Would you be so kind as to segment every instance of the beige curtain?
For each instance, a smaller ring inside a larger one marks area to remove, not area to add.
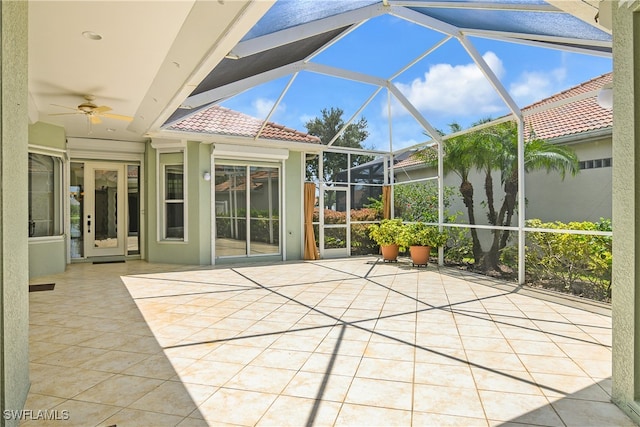
[[[388,185],[382,186],[383,217],[385,219],[390,219],[391,217],[391,186]]]
[[[316,194],[316,187],[314,183],[304,183],[304,207],[305,231],[304,260],[312,260],[319,259],[319,254],[315,242],[315,238],[313,226],[313,214]]]

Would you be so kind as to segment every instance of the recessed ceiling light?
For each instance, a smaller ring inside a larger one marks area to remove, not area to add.
[[[91,40],[101,40],[102,38],[103,37],[99,34],[92,31],[85,31],[82,33],[83,37],[84,37]]]
[[[107,128],[106,131],[109,132],[114,132],[117,130],[114,128]]]

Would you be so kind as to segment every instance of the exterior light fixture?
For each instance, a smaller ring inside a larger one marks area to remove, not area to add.
[[[598,93],[597,99],[597,103],[603,108],[608,109],[612,109],[613,105],[613,88],[611,83],[607,83],[602,87]]]
[[[203,179],[206,181],[210,181],[211,180],[211,176],[210,172],[206,171],[203,175]]]

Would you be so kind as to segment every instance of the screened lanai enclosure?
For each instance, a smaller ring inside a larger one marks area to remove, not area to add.
[[[311,222],[316,251],[311,257],[339,257],[375,253],[379,250],[366,233],[369,226],[387,217],[430,223],[449,233],[448,242],[438,255],[439,262],[471,267],[479,271],[493,270],[519,281],[559,282],[565,288],[590,284],[608,293],[611,263],[611,122],[592,128],[572,128],[562,120],[578,104],[582,116],[593,114],[593,121],[610,120],[611,112],[598,96],[610,83],[612,38],[610,32],[599,24],[597,1],[584,1],[580,13],[565,13],[562,1],[522,0],[462,1],[283,1],[277,1],[256,25],[202,81],[165,124],[168,129],[214,104],[258,118],[264,122],[247,140],[233,140],[238,145],[272,141],[266,123],[282,123],[321,138],[321,145],[290,143],[301,154],[309,204],[314,207]],[[282,249],[285,170],[255,161],[215,163],[215,194],[216,252],[227,255],[276,253]],[[540,114],[568,132],[542,135],[537,118]],[[555,279],[537,270],[559,271]]]

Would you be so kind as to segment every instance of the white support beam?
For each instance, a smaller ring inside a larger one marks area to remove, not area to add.
[[[521,115],[518,119],[517,163],[518,167],[518,203],[517,207],[518,213],[518,283],[522,286],[525,282],[525,230],[525,209],[526,205],[525,188],[525,162],[524,158],[525,154],[524,141],[524,119]]]
[[[605,50],[596,50],[586,47],[553,43],[546,41],[533,40],[521,38],[505,37],[500,33],[493,31],[477,30],[471,29],[473,30],[462,29],[462,35],[481,38],[485,38],[491,40],[495,40],[527,46],[539,47],[545,49],[558,50],[562,52],[568,52],[577,53],[583,55],[589,55],[604,58],[612,58],[612,53]]]
[[[390,14],[397,17],[408,21],[453,37],[457,37],[461,34],[459,28],[431,17],[402,6],[396,7],[391,6]]]
[[[459,2],[459,3],[448,1],[412,1],[390,0],[389,3],[392,6],[399,6],[421,8],[436,8],[459,9],[486,10],[526,11],[535,12],[557,12],[560,10],[552,5],[544,4],[501,3],[491,2]]]
[[[436,129],[431,125],[415,107],[404,95],[396,86],[391,83],[387,86],[389,90],[396,98],[423,127],[428,132],[431,137],[439,143],[442,141],[440,136]]]
[[[307,63],[303,65],[305,70],[316,73],[327,75],[344,79],[372,85],[380,87],[384,87],[387,85],[387,81],[381,78],[365,74],[322,64],[314,63]]]
[[[352,25],[346,30],[341,33],[336,37],[335,37],[315,51],[306,57],[304,61],[308,62],[320,54],[325,51],[361,26],[369,20],[364,20],[360,22]]]
[[[453,37],[451,36],[446,36],[428,49],[405,66],[400,69],[389,78],[390,81],[396,78],[407,70],[412,67],[427,56],[437,49],[443,45]]]
[[[363,104],[352,116],[331,140],[327,145],[332,146],[335,141],[342,135],[347,128],[355,119],[369,104],[382,89],[382,87],[378,87],[372,94]]]
[[[299,73],[294,73],[283,90],[282,90],[280,95],[272,107],[267,116],[264,120],[261,126],[254,139],[257,140],[260,136],[265,127],[274,113],[284,97],[293,83],[297,77]]]
[[[532,46],[595,56],[611,58],[612,54],[611,52],[595,50],[589,47],[600,47],[611,50],[612,42],[577,39],[573,38],[547,36],[541,35],[485,30],[460,28],[462,35],[471,36]]]
[[[378,5],[372,5],[366,7],[321,19],[303,25],[299,25],[269,34],[240,42],[228,54],[241,58],[291,43],[300,40],[341,28],[346,27],[377,16],[387,13],[387,9]]]
[[[459,40],[462,45],[486,77],[510,110],[517,117],[521,117],[521,113],[520,109],[499,80],[495,74],[488,65],[484,59],[475,48],[471,42],[465,37],[460,37]]]
[[[270,8],[276,0],[258,1],[216,2],[199,0],[194,2],[192,9],[182,26],[158,72],[149,87],[132,120],[127,129],[139,134],[160,129],[168,118],[172,115],[182,102],[216,65],[218,65],[225,55]],[[227,22],[227,25],[212,25],[211,22]]]
[[[304,63],[299,61],[252,76],[220,87],[191,96],[184,101],[181,108],[196,108],[240,93],[248,89],[267,82],[302,70]]]

